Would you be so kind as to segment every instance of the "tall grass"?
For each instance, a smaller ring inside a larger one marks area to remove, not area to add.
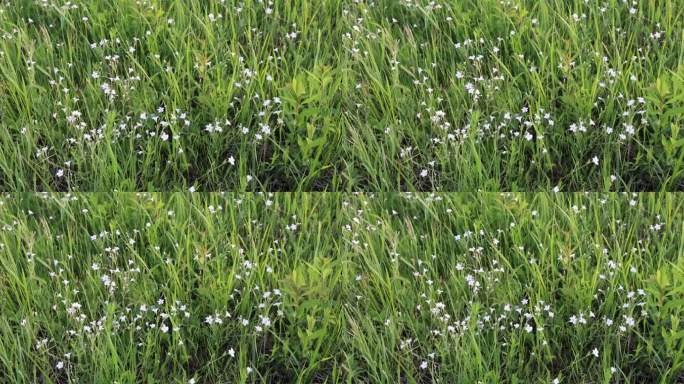
[[[684,379],[683,295],[684,278],[682,197],[676,194],[441,194],[238,194],[79,193],[75,194],[13,194],[0,198],[0,383],[108,383],[341,382],[624,383],[676,383]]]
[[[7,0],[0,2],[0,189],[7,191],[151,191],[280,190],[376,191],[465,190],[664,191],[681,190],[684,185],[684,139],[681,132],[684,88],[683,6],[681,1],[482,0],[444,1],[403,0],[347,1],[121,0],[117,1]]]

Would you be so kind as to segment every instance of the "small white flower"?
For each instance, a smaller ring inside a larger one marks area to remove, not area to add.
[[[56,365],[55,368],[58,370],[62,370],[64,367],[64,363],[63,361],[59,361]]]
[[[56,176],[56,177],[60,178],[64,176],[64,170],[60,168],[60,169],[57,170],[55,174]]]
[[[428,171],[427,169],[423,169],[420,173],[420,176],[424,178],[428,176]]]
[[[232,166],[236,165],[235,164],[235,158],[232,156],[231,155],[228,159],[229,164]]]
[[[236,357],[235,356],[235,352],[233,348],[230,348],[228,351],[229,356],[232,358]]]
[[[634,326],[635,324],[635,322],[634,318],[630,316],[626,316],[625,319],[625,324],[630,327]]]
[[[592,163],[597,166],[599,165],[599,158],[596,156],[595,155],[592,159]]]
[[[420,365],[420,368],[424,370],[427,369],[428,365],[427,361],[423,361]]]
[[[592,355],[596,357],[597,359],[599,356],[599,350],[596,348],[595,347],[592,351]]]

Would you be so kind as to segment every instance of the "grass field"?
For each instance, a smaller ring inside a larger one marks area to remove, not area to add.
[[[667,191],[684,189],[684,2],[677,0],[642,1],[630,0],[293,0],[289,1],[235,0],[0,0],[0,189],[7,191],[209,191],[222,190],[435,191],[532,191],[557,189],[564,191]]]
[[[684,196],[676,194],[356,194],[103,194],[5,194],[0,201],[0,383],[224,383],[241,382],[360,383],[680,383],[684,381]]]
[[[0,0],[0,384],[135,383],[399,383],[556,384],[633,383],[684,384],[684,193],[684,155],[684,0]]]

